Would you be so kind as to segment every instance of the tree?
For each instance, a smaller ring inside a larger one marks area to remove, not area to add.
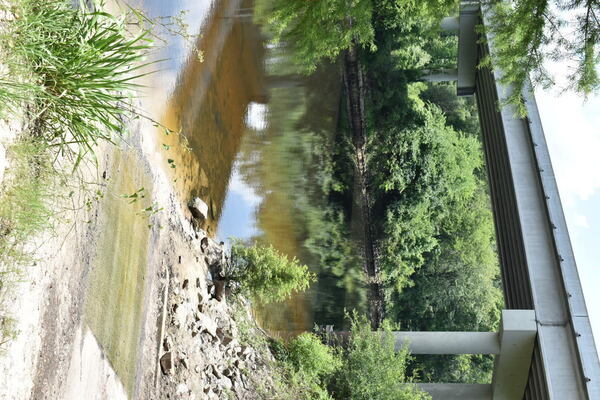
[[[361,46],[373,48],[373,37],[374,33],[371,21],[373,7],[371,0],[278,0],[270,11],[268,19],[269,26],[275,43],[284,41],[294,49],[293,55],[301,69],[307,72],[313,72],[319,62],[327,59],[334,60],[340,52],[347,49],[355,43]]]
[[[230,271],[226,271],[225,276],[226,280],[239,282],[241,291],[265,303],[282,301],[288,298],[295,292],[307,289],[311,282],[315,282],[315,275],[309,271],[307,265],[301,265],[296,258],[290,260],[271,246],[262,246],[258,245],[244,246],[239,241],[233,244],[231,252],[232,266]]]
[[[400,129],[391,129],[381,135],[378,144],[374,145],[371,163],[378,167],[373,180],[381,202],[386,204],[381,236],[379,260],[384,281],[399,292],[410,283],[410,275],[423,264],[425,255],[437,246],[442,217],[453,212],[453,205],[464,198],[471,199],[478,183],[474,172],[482,163],[479,145],[474,137],[461,134],[445,124],[444,116],[436,106],[421,106],[413,100],[414,121],[410,126]]]
[[[388,321],[384,321],[381,328],[375,332],[371,331],[371,326],[366,317],[358,317],[355,313],[351,318],[351,332],[347,349],[344,354],[342,367],[337,370],[338,372],[333,378],[331,386],[335,399],[360,400],[423,400],[432,399],[429,395],[412,384],[412,378],[407,375],[407,363],[410,357],[406,346],[399,351],[395,351],[395,338],[392,332],[392,326]]]
[[[515,0],[494,2],[491,10],[489,32],[494,38],[493,56],[483,64],[492,64],[502,70],[502,83],[514,85],[515,91],[507,101],[516,105],[520,114],[525,116],[526,112],[521,93],[530,77],[533,84],[548,86],[553,84],[553,78],[544,67],[545,60],[566,60],[574,63],[575,67],[569,78],[571,89],[587,95],[597,90],[600,86],[597,66],[600,59],[598,44],[600,37],[600,23],[598,17],[600,13],[600,3],[596,0],[571,0],[564,2],[557,0]],[[575,15],[574,21],[567,21],[566,15]],[[574,28],[574,32],[567,33],[567,24]]]

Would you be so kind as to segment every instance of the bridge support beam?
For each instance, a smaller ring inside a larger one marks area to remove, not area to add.
[[[522,400],[527,382],[537,330],[536,313],[532,310],[502,310],[502,316],[501,327],[499,333],[491,332],[394,332],[397,350],[406,344],[412,354],[495,354],[496,358],[492,384],[460,384],[440,383],[420,384],[419,386],[431,394],[434,400]]]
[[[442,399],[447,400],[492,400],[492,389],[490,384],[471,384],[449,383],[422,383],[417,385],[423,390],[429,393],[434,400]]]

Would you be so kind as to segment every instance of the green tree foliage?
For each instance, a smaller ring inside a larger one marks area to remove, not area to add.
[[[460,97],[456,95],[457,91],[456,84],[437,83],[428,85],[425,89],[420,92],[420,98],[427,103],[432,103],[439,107],[445,117],[447,124],[457,131],[460,131],[468,135],[475,137],[479,137],[479,124],[477,108],[473,97]]]
[[[232,264],[232,270],[226,278],[240,283],[243,292],[265,303],[282,301],[288,298],[295,292],[306,290],[315,279],[315,275],[309,271],[307,265],[301,265],[296,258],[291,260],[276,250],[271,245],[267,246],[254,245],[250,246],[245,246],[238,242],[233,244],[231,252]]]
[[[304,333],[290,341],[287,345],[281,347],[278,352],[278,357],[283,360],[290,370],[290,376],[294,385],[302,389],[303,398],[318,400],[332,399],[327,390],[327,384],[331,377],[342,365],[340,354],[335,348],[323,344],[320,338],[313,334],[309,333]]]
[[[478,141],[479,125],[474,101],[456,97],[456,85],[412,83],[418,78],[417,68],[448,67],[444,60],[457,47],[450,41],[440,43],[441,49],[433,46],[429,27],[407,24],[376,32],[378,51],[365,57],[372,90],[369,103],[370,117],[370,156],[369,163],[375,200],[374,209],[380,223],[379,261],[385,284],[388,317],[400,323],[404,330],[496,330],[501,302],[498,262],[495,251],[493,224],[486,187],[481,147]],[[420,380],[458,382],[488,382],[493,368],[490,356],[420,356],[409,363],[410,369],[418,372]]]
[[[544,62],[549,59],[570,61],[574,66],[573,71],[569,77],[571,88],[581,93],[588,94],[599,89],[600,83],[597,67],[600,57],[598,42],[600,38],[600,23],[598,17],[600,13],[600,4],[596,1],[571,0],[565,2],[544,0],[514,0],[494,2],[488,30],[494,37],[493,58],[487,61],[503,71],[502,81],[507,84],[512,84],[516,90],[508,101],[516,105],[520,114],[525,115],[526,109],[520,94],[530,76],[534,84],[549,85],[553,83],[553,77],[544,69]],[[568,19],[574,15],[574,20],[568,21]]]
[[[374,147],[372,163],[377,165],[377,172],[374,177],[375,188],[380,189],[387,205],[382,230],[382,237],[380,249],[380,265],[384,274],[383,279],[389,283],[393,283],[398,291],[409,284],[409,276],[423,264],[425,254],[433,250],[437,243],[440,222],[445,215],[456,211],[450,206],[465,198],[471,198],[476,186],[475,169],[481,166],[478,143],[476,139],[457,132],[447,125],[441,111],[436,106],[428,106],[420,109],[415,105],[415,120],[411,125],[401,129],[392,129],[384,134]]]
[[[298,0],[287,0],[283,1],[275,0],[273,4],[268,19],[271,30],[274,36],[273,41],[277,42],[284,41],[294,48],[294,56],[300,67],[307,72],[313,72],[316,68],[317,64],[324,59],[335,59],[340,52],[350,47],[353,43],[370,48],[373,48],[372,5],[371,0],[316,0],[312,1]]]
[[[368,320],[355,314],[351,319],[351,332],[348,345],[343,358],[343,364],[334,378],[331,385],[332,391],[336,399],[360,400],[423,400],[430,399],[430,396],[413,385],[411,378],[407,376],[407,363],[410,357],[407,349],[403,348],[399,351],[395,351],[395,340],[392,330],[392,326],[387,320],[382,324],[382,328],[376,332],[372,331]]]
[[[296,398],[320,400],[330,399],[343,400],[430,400],[430,396],[412,384],[412,378],[407,375],[407,367],[410,357],[406,348],[395,351],[395,341],[389,321],[385,322],[380,330],[373,332],[366,317],[360,317],[354,312],[349,319],[351,330],[345,347],[333,347],[323,344],[320,338],[313,334],[304,333],[286,343],[275,340],[272,346],[276,359],[282,363],[287,371],[290,386],[295,392]]]

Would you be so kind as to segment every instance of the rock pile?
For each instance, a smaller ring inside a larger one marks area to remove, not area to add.
[[[198,272],[197,276],[181,276],[176,270],[170,282],[167,308],[166,327],[160,350],[161,398],[178,399],[257,399],[256,374],[265,374],[264,370],[269,362],[270,354],[262,354],[247,345],[240,343],[238,329],[226,300],[223,288],[219,289],[220,279],[216,279],[226,261],[222,244],[217,244],[208,238],[205,246],[201,244],[207,267],[211,272]]]

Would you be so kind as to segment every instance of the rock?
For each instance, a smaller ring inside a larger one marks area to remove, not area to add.
[[[203,237],[201,240],[200,244],[200,248],[202,253],[206,253],[205,252],[209,245],[209,242],[207,237]]]
[[[176,393],[179,394],[183,394],[189,391],[188,387],[185,383],[181,383],[177,385],[176,389]]]
[[[210,366],[209,369],[209,376],[211,372],[216,378],[220,378],[222,376],[219,370],[214,366]]]
[[[171,373],[172,373],[173,364],[172,353],[170,352],[166,352],[160,359],[160,364],[163,374],[167,375]]]
[[[187,280],[186,278],[183,282],[182,287],[182,289],[187,289],[189,282],[188,278]]]
[[[207,219],[208,215],[208,205],[204,201],[197,197],[188,202],[188,207],[194,218],[199,219],[203,221]]]
[[[200,331],[205,331],[211,335],[212,337],[216,337],[217,323],[211,318],[204,314],[201,314],[198,323],[200,327]]]
[[[198,303],[200,304],[205,302],[206,298],[205,294],[204,294],[203,290],[199,290],[198,293]]]
[[[243,356],[241,355],[248,357],[251,353],[252,355],[253,351],[252,348],[246,346],[242,346],[239,348],[238,355]]]
[[[226,335],[221,339],[221,343],[225,346],[229,346],[228,345],[233,342],[234,339],[231,337]]]
[[[215,290],[214,294],[214,298],[219,301],[220,301],[224,298],[226,281],[224,280],[215,280],[214,283]]]
[[[169,351],[171,347],[171,341],[169,337],[165,337],[163,341],[163,347],[164,351]]]
[[[240,379],[237,376],[233,382],[233,388],[235,392],[239,395],[244,391],[244,387],[243,383]]]
[[[222,376],[219,380],[218,378],[217,385],[220,387],[224,389],[229,390],[231,389],[233,385],[230,379],[224,376]]]
[[[180,362],[182,366],[186,369],[188,369],[188,364],[187,357],[182,357],[181,359],[180,357]]]

